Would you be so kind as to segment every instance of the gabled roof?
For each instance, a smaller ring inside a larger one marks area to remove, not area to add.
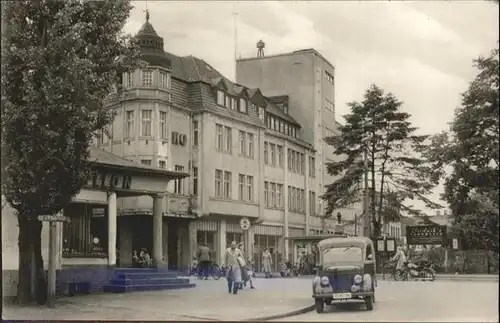
[[[272,102],[277,104],[282,103],[288,105],[289,101],[289,96],[287,95],[282,95],[278,96],[272,96],[268,97]]]

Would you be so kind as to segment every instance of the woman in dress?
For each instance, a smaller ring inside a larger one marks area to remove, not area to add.
[[[265,274],[265,278],[271,278],[272,266],[273,263],[271,254],[269,251],[269,249],[266,249],[263,254],[262,256],[262,260],[263,270]]]

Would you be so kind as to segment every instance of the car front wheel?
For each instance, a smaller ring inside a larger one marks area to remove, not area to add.
[[[369,296],[365,297],[365,304],[368,311],[372,311],[373,309],[373,298],[372,296]]]
[[[324,311],[324,303],[322,299],[316,299],[315,302],[315,306],[317,313],[323,313]]]

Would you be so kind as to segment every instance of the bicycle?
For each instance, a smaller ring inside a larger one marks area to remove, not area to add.
[[[209,276],[212,276],[215,280],[219,280],[220,279],[222,275],[222,271],[218,264],[215,264],[217,263],[211,261],[209,264]],[[200,279],[204,278],[201,275],[200,265],[198,264],[196,271],[198,278]]]

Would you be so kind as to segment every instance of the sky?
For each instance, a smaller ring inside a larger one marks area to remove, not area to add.
[[[337,119],[342,122],[341,116],[348,112],[347,102],[362,100],[363,92],[372,84],[376,84],[388,92],[394,93],[404,104],[402,109],[412,115],[412,120],[422,134],[432,134],[447,130],[455,109],[460,105],[460,94],[465,91],[477,73],[471,62],[479,56],[486,56],[497,45],[499,24],[498,4],[490,1],[434,1],[277,1],[137,1],[124,31],[135,35],[145,20],[145,9],[150,10],[150,21],[159,35],[163,37],[165,50],[180,56],[192,55],[202,58],[230,79],[234,81],[235,67],[235,55],[242,58],[257,56],[256,42],[261,39],[266,43],[265,54],[270,55],[308,48],[315,48],[335,66],[336,102]],[[237,38],[234,32],[237,25]]]

